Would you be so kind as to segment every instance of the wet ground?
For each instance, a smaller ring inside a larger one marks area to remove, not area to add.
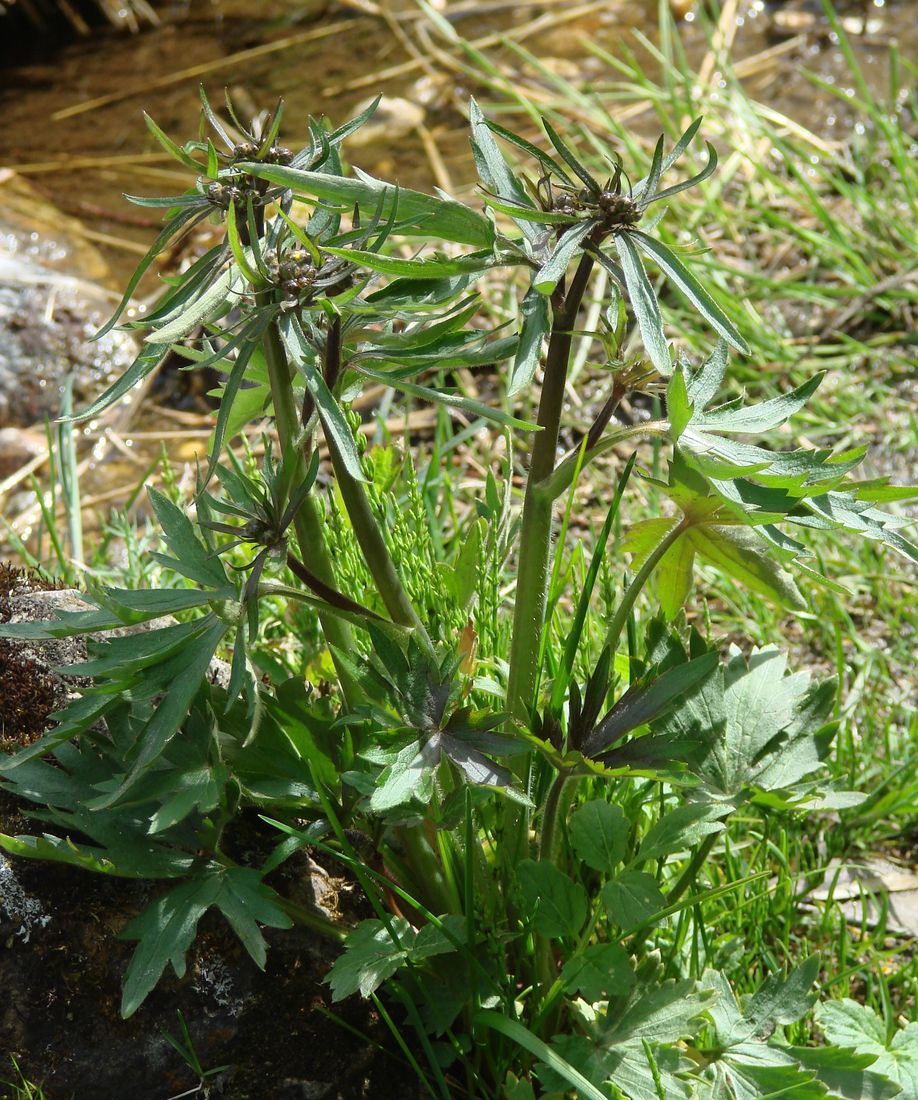
[[[367,16],[357,9],[377,6],[369,0],[262,0],[188,0],[158,5],[162,24],[132,36],[105,27],[88,39],[52,41],[44,34],[0,34],[0,163],[30,176],[63,212],[79,217],[122,281],[153,234],[156,218],[123,202],[122,192],[165,193],[187,186],[187,177],[170,163],[142,126],[143,109],[175,138],[194,136],[198,123],[197,85],[202,82],[216,101],[228,86],[244,111],[270,106],[281,95],[287,102],[285,140],[292,145],[305,131],[305,116],[325,113],[338,122],[376,92],[405,98],[423,109],[423,123],[400,132],[397,116],[360,155],[362,166],[396,175],[403,185],[421,187],[452,182],[458,191],[471,177],[464,107],[474,82],[457,68],[458,56],[444,57],[442,43],[428,33],[410,0],[381,4],[386,19]],[[634,30],[656,36],[656,0],[604,0],[595,4],[558,0],[513,4],[497,0],[452,0],[442,7],[457,31],[474,40],[505,32],[538,55],[547,68],[573,80],[609,76],[585,48],[586,37],[614,53],[624,44],[634,47]],[[756,96],[822,134],[842,137],[846,120],[835,99],[817,93],[799,72],[804,65],[828,80],[844,80],[845,65],[814,3],[765,4],[765,0],[726,3],[728,41],[737,60],[781,46],[779,62],[760,69],[754,79]],[[888,44],[895,38],[904,57],[918,54],[918,7],[913,0],[855,0],[839,6],[868,80],[884,87]],[[707,46],[690,11],[681,27],[689,54],[702,55]],[[398,156],[393,157],[392,134],[398,134]],[[486,48],[498,58],[502,49],[493,43]]]

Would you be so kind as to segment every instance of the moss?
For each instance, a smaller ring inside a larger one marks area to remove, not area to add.
[[[0,751],[11,752],[41,736],[49,726],[49,715],[59,708],[62,701],[60,680],[28,654],[23,654],[17,643],[0,638]],[[0,622],[8,621],[11,614],[11,595],[25,591],[47,591],[63,587],[35,573],[6,563],[0,563]]]

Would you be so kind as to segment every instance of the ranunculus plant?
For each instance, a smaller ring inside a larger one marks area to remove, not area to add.
[[[221,118],[203,100],[212,135],[178,147],[150,121],[153,134],[193,176],[184,194],[131,200],[165,211],[165,225],[127,289],[122,310],[159,252],[206,218],[224,227],[224,238],[168,284],[156,307],[129,325],[144,334],[143,350],[126,374],[81,415],[98,416],[173,353],[222,373],[213,438],[190,506],[150,489],[164,546],[156,561],[176,582],[163,590],[90,589],[93,610],[2,630],[6,636],[55,637],[174,617],[148,630],[98,642],[73,673],[93,681],[43,738],[0,763],[2,787],[41,806],[42,833],[0,840],[10,853],[69,862],[100,873],[164,880],[159,898],[122,931],[138,945],[124,982],[123,1014],[134,1013],[170,963],[180,975],[201,914],[217,906],[260,966],[266,958],[263,929],[303,921],[344,943],[328,977],[332,998],[387,996],[416,1035],[405,1047],[430,1095],[528,1099],[537,1095],[607,1097],[893,1096],[896,1086],[843,1048],[795,1049],[785,1031],[810,1010],[819,960],[802,959],[740,1003],[703,924],[719,899],[763,886],[764,876],[706,875],[739,810],[746,820],[847,805],[855,796],[833,789],[822,765],[833,734],[834,685],[789,672],[779,649],[727,650],[685,622],[696,558],[791,610],[803,602],[794,577],[832,584],[807,564],[806,537],[823,530],[848,530],[918,558],[881,505],[898,494],[882,480],[855,480],[864,451],[774,450],[766,438],[803,408],[820,378],[756,404],[722,392],[730,350],[750,355],[731,317],[738,309],[653,234],[668,201],[716,171],[716,152],[708,145],[701,170],[683,169],[701,124],[697,119],[670,150],[660,138],[647,177],[633,182],[618,158],[599,177],[547,122],[541,147],[471,111],[472,146],[481,182],[482,208],[409,190],[342,166],[340,147],[370,112],[335,130],[311,120],[307,146],[295,152],[278,144],[281,112],[251,126]],[[451,484],[452,439],[367,450],[353,406],[365,390],[382,388],[404,406],[425,403],[511,441],[524,475],[517,492],[512,458],[493,465],[474,495]],[[264,877],[307,844],[340,860],[360,882],[376,916],[346,930],[290,903]],[[559,452],[572,347],[582,338],[601,348],[604,386],[592,425],[573,451]],[[687,299],[711,330],[711,355],[695,365],[673,350],[659,302],[663,289]],[[256,812],[276,835],[275,852],[259,867],[233,860],[224,841],[240,814]],[[264,663],[265,617],[275,624],[322,639],[309,669]],[[603,501],[596,532],[568,569],[569,525],[587,481]],[[494,321],[475,287],[499,281],[520,290],[516,329]],[[597,270],[608,276],[601,332],[583,333],[583,308]],[[486,366],[498,387],[489,403],[462,390],[463,371]],[[622,401],[655,394],[665,412],[637,423],[618,417]],[[234,444],[272,421],[262,460]],[[217,686],[208,671],[215,654],[230,658],[229,679]]]

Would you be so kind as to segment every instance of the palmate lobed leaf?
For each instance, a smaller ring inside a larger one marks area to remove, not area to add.
[[[177,976],[183,977],[186,967],[185,956],[194,939],[200,917],[214,905],[220,909],[257,965],[263,969],[265,962],[265,943],[258,923],[278,928],[289,928],[293,922],[280,906],[277,894],[262,882],[260,872],[250,868],[234,867],[225,868],[212,865],[203,873],[182,884],[159,899],[124,927],[120,938],[139,941],[125,977],[121,1008],[122,1018],[128,1018],[137,1010],[158,982],[167,964],[171,964]]]

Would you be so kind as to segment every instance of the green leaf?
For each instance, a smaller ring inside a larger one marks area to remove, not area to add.
[[[510,1039],[541,1060],[576,1090],[580,1100],[607,1100],[607,1096],[549,1046],[518,1022],[491,1010],[476,1012],[475,1023],[482,1027],[494,1030]]]
[[[516,867],[517,878],[534,927],[541,935],[551,938],[574,935],[579,932],[586,918],[588,906],[586,892],[580,884],[574,882],[550,862],[529,860],[522,860]]]
[[[649,281],[629,232],[621,232],[613,238],[619,257],[633,311],[637,320],[644,347],[654,368],[666,379],[672,375],[672,362],[663,327],[663,323],[655,293]]]
[[[900,1086],[895,1082],[867,1068],[875,1065],[876,1056],[869,1054],[859,1054],[854,1051],[834,1046],[824,1047],[793,1047],[788,1051],[803,1068],[810,1071],[828,1089],[831,1096],[843,1100],[890,1100],[895,1096],[901,1096]]]
[[[661,858],[682,850],[694,847],[706,836],[723,831],[724,823],[716,818],[723,813],[722,808],[701,804],[688,804],[665,812],[643,839],[635,862]]]
[[[627,871],[605,885],[602,891],[602,899],[610,921],[626,932],[652,920],[667,904],[654,878],[646,873]]]
[[[895,1031],[891,1039],[887,1038],[887,1028],[872,1009],[846,998],[839,1002],[835,1001],[819,1005],[816,1010],[816,1022],[833,1044],[854,1049],[855,1053],[875,1055],[876,1059],[871,1068],[874,1073],[881,1074],[901,1087],[900,1100],[918,1100],[918,1023],[909,1023]]]
[[[548,298],[533,285],[527,290],[520,307],[522,321],[518,346],[507,387],[507,394],[511,398],[529,386],[539,365],[544,339],[550,329],[551,324]]]
[[[591,220],[577,224],[565,231],[549,256],[533,278],[532,287],[540,294],[550,296],[559,282],[564,276],[571,261],[584,240],[592,231],[597,223]]]
[[[688,529],[684,537],[697,555],[715,566],[736,583],[745,586],[782,606],[794,609],[804,609],[807,605],[793,578],[768,552],[767,544],[750,528],[719,526],[711,524],[700,524]]]
[[[406,920],[401,917],[391,917],[386,927],[380,920],[364,920],[347,936],[342,954],[336,959],[325,979],[332,989],[332,1002],[338,1002],[358,992],[366,999],[389,977],[407,962],[415,934]],[[398,939],[393,939],[392,931]]]
[[[170,828],[184,819],[195,810],[202,814],[210,813],[218,804],[220,795],[220,786],[227,776],[227,770],[223,768],[214,769],[207,765],[200,768],[185,772],[172,779],[174,786],[174,793],[163,801],[150,820],[148,832],[152,835]]]
[[[674,252],[661,242],[634,228],[629,234],[646,254],[650,256],[670,281],[719,335],[738,351],[748,354],[748,346],[736,327],[701,284],[682,262]]]
[[[182,977],[186,969],[185,956],[195,937],[198,922],[203,914],[216,900],[221,888],[219,875],[209,874],[182,884],[160,898],[124,927],[120,938],[139,941],[125,977],[122,995],[121,1016],[126,1019],[134,1013],[158,982],[167,964],[171,962],[177,976]]]
[[[174,568],[184,576],[208,587],[223,588],[227,583],[225,570],[219,559],[213,556],[210,550],[196,535],[193,524],[182,510],[157,489],[148,486],[147,490],[151,505],[161,526],[167,544],[175,558]]]
[[[28,835],[11,836],[0,833],[0,848],[15,856],[59,862],[97,873],[112,875],[118,874],[115,864],[106,857],[102,848],[91,848],[85,845],[75,843],[68,838],[64,839],[47,834],[40,837]]]
[[[357,265],[382,274],[415,279],[440,279],[465,274],[482,273],[495,265],[493,253],[489,251],[454,257],[435,256],[404,259],[363,250],[324,246],[324,252],[344,258]]]
[[[596,194],[601,190],[598,183],[580,162],[573,152],[554,129],[548,119],[543,116],[542,123],[548,137],[555,149],[588,190]]]
[[[585,756],[600,757],[604,751],[630,731],[657,719],[668,710],[679,697],[694,689],[714,670],[718,663],[717,653],[712,651],[667,670],[647,683],[641,682],[632,685],[584,740],[582,750]]]
[[[96,416],[114,404],[127,394],[136,385],[152,373],[170,350],[168,344],[152,343],[143,346],[130,367],[110,386],[84,410],[73,415],[71,419],[75,421],[82,421]]]
[[[481,553],[483,533],[486,529],[484,521],[480,519],[473,522],[468,529],[466,536],[461,540],[454,564],[446,574],[448,587],[459,608],[464,611],[470,604],[477,590],[481,565]]]
[[[781,425],[802,409],[819,386],[825,375],[817,374],[805,383],[788,393],[752,406],[736,408],[730,406],[722,410],[715,410],[699,414],[692,425],[705,431],[755,433],[765,432]]]
[[[592,800],[579,807],[572,816],[570,822],[570,838],[577,856],[589,866],[599,871],[612,872],[625,858],[630,825],[621,807],[602,800]]]
[[[573,956],[564,966],[560,976],[568,992],[572,994],[580,993],[588,1002],[619,997],[627,994],[633,986],[635,979],[628,954],[618,943],[598,943]]]
[[[255,868],[231,867],[222,872],[221,891],[214,901],[258,967],[263,970],[266,962],[266,943],[258,925],[263,924],[270,927],[284,929],[292,927],[293,921],[281,907],[277,893],[261,881],[261,872]]]
[[[511,428],[524,431],[535,431],[540,430],[537,425],[505,413],[501,410],[464,396],[435,389],[405,380],[386,372],[373,370],[362,364],[357,369],[365,376],[392,388],[448,408],[454,408],[475,418],[479,418]]]
[[[674,372],[667,388],[667,410],[669,415],[671,440],[675,444],[692,418],[693,410],[688,398],[685,376],[680,366]]]
[[[192,302],[183,301],[173,314],[165,319],[164,323],[145,336],[145,342],[170,345],[183,339],[204,323],[214,318],[221,311],[233,306],[236,289],[243,280],[237,267],[230,266],[207,286],[201,292]]]
[[[118,802],[162,752],[175,735],[195,696],[205,681],[208,669],[217,647],[230,625],[211,615],[206,630],[185,648],[182,652],[165,663],[161,669],[171,687],[138,736],[138,751],[131,767],[114,792],[94,802],[95,809],[106,809]]]
[[[391,217],[397,203],[397,216],[405,222],[399,231],[406,235],[413,235],[472,245],[481,248],[491,248],[494,241],[494,229],[489,219],[460,203],[393,186],[359,171],[355,179],[277,165],[254,163],[240,163],[239,169],[293,191],[322,199],[337,201],[350,208],[357,204],[364,210],[379,210],[380,219]]]
[[[320,371],[316,369],[305,335],[296,323],[292,323],[283,327],[282,336],[289,354],[315,402],[328,444],[345,469],[356,481],[367,481],[353,434],[341,407],[326,383]]]
[[[490,128],[476,101],[472,97],[469,107],[471,134],[470,142],[479,176],[489,189],[502,199],[509,200],[516,205],[531,209],[533,204],[508,165],[494,139]],[[535,240],[539,234],[537,227],[521,219],[515,222],[530,241]],[[512,213],[512,207],[506,212]]]

